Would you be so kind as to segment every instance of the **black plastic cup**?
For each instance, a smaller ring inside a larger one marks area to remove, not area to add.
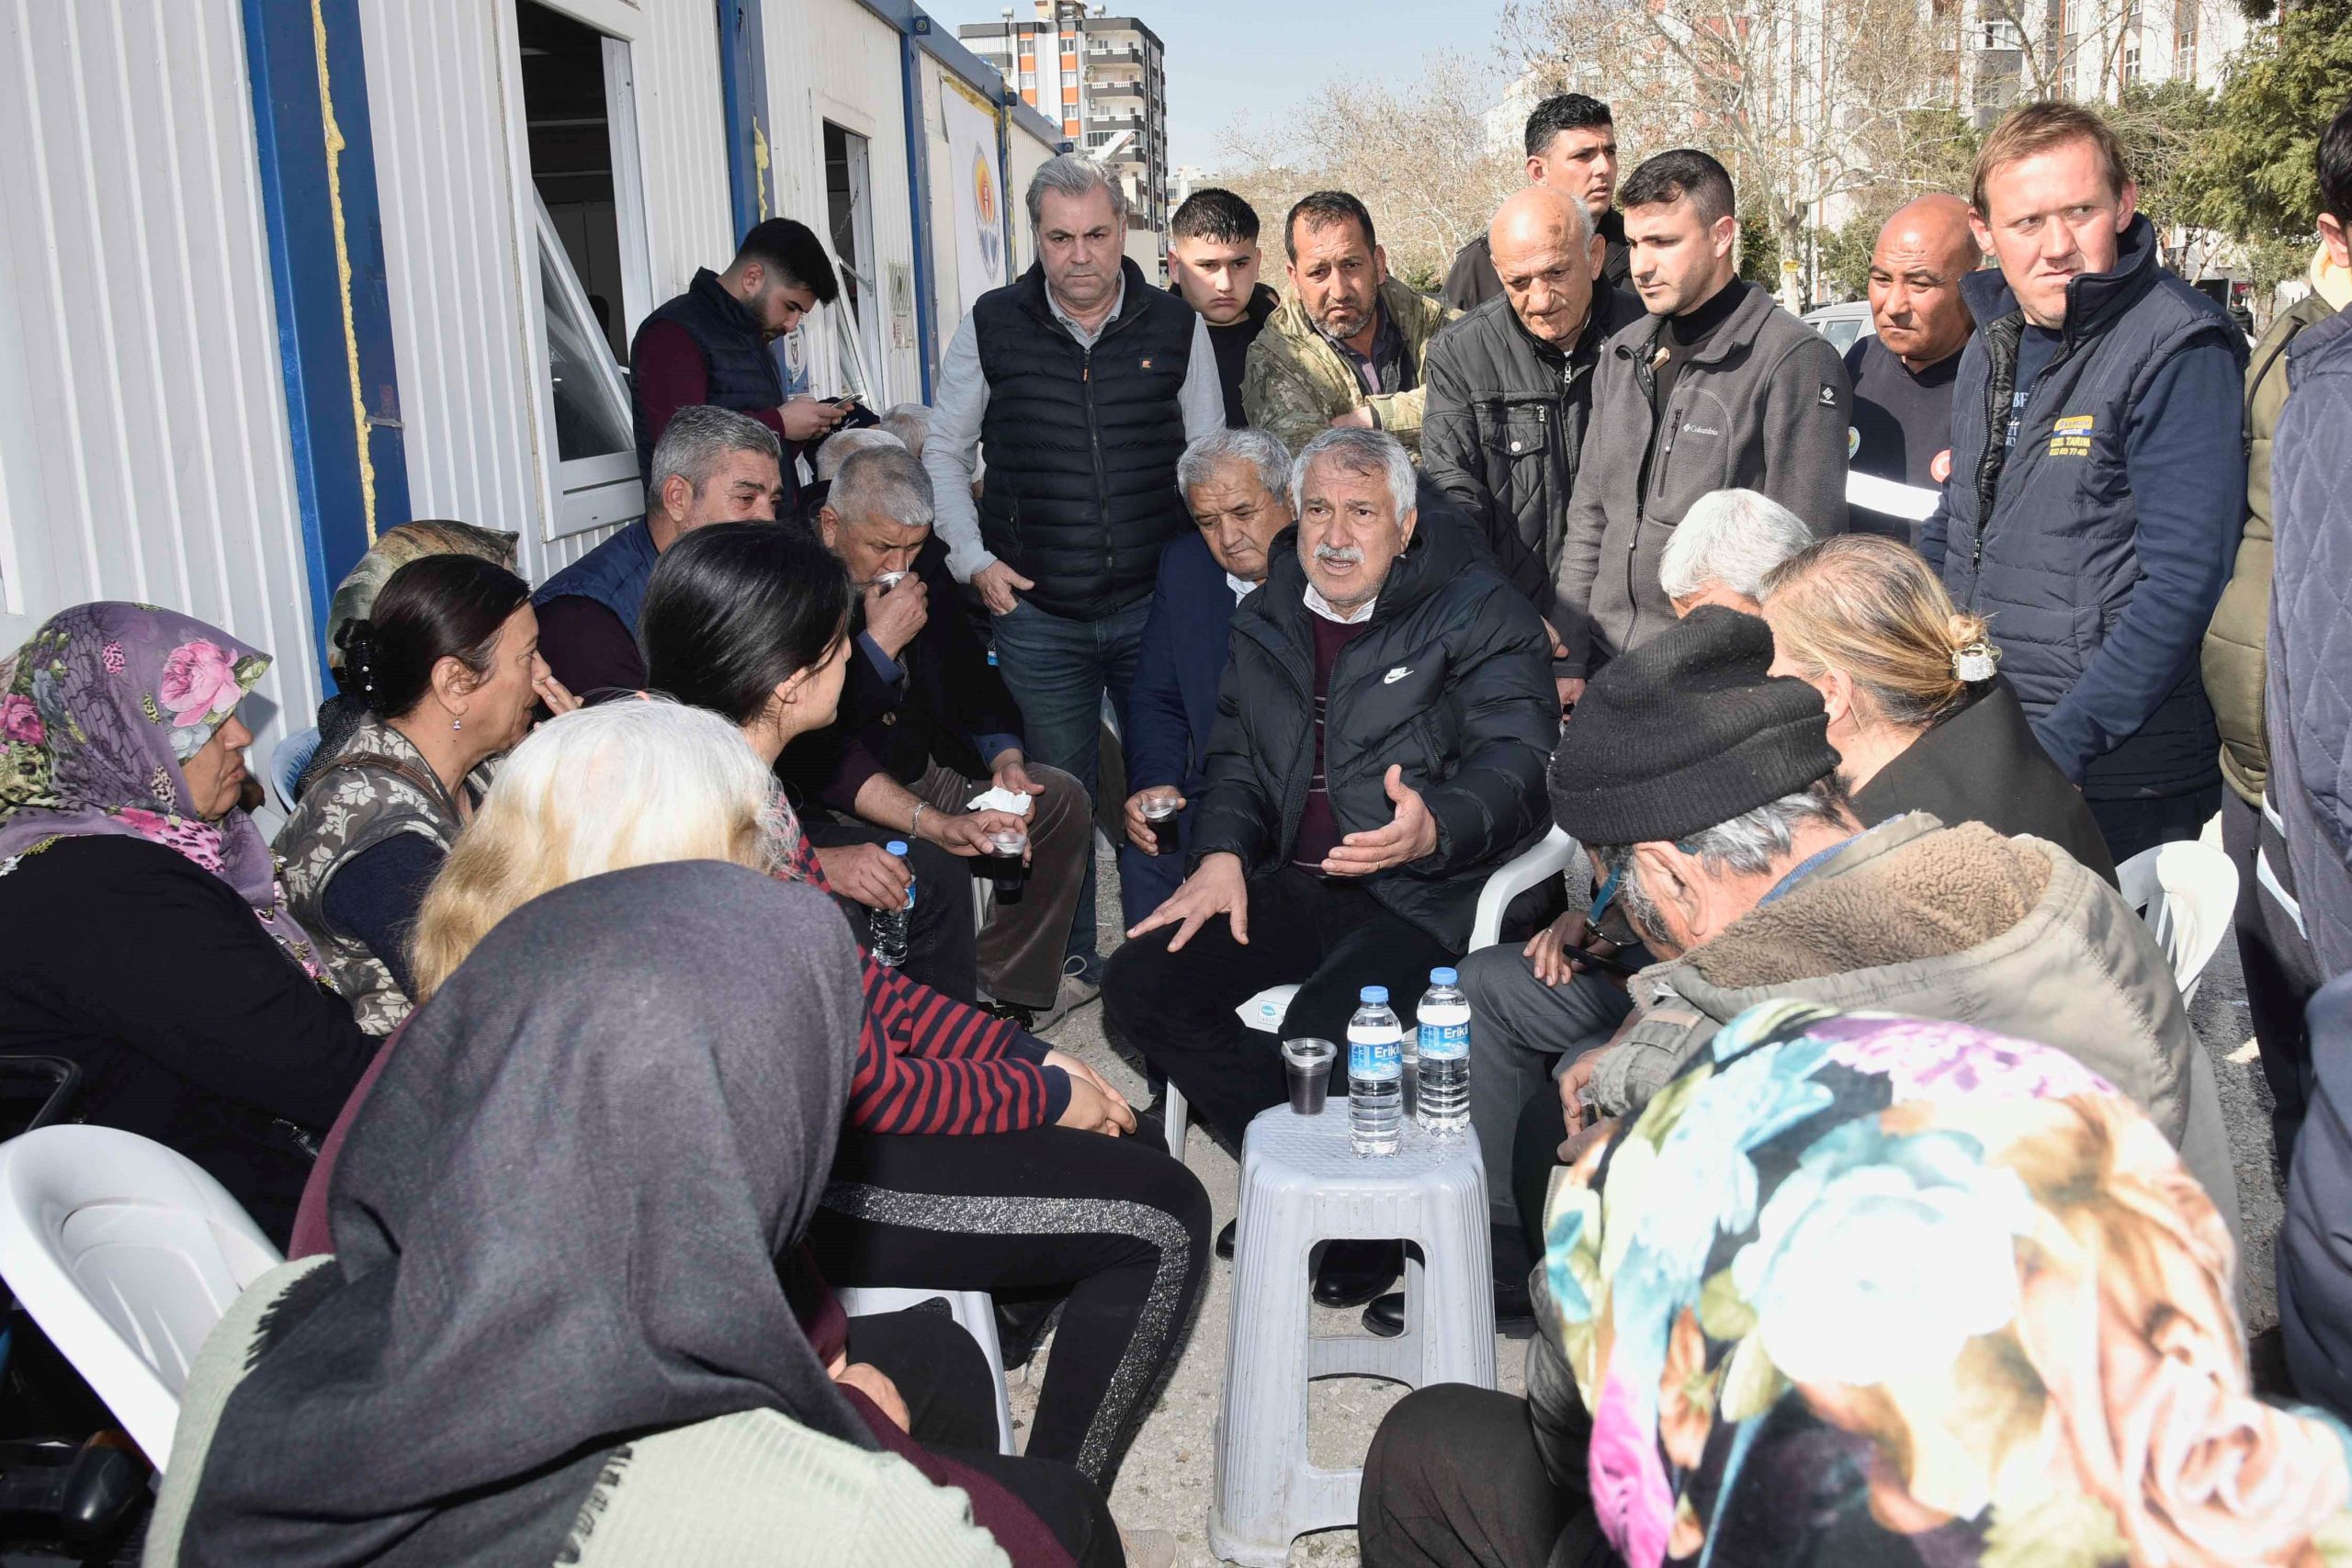
[[[1154,796],[1146,801],[1142,808],[1145,818],[1152,832],[1159,853],[1165,855],[1180,853],[1179,809],[1172,797]]]
[[[1317,1116],[1325,1111],[1330,1073],[1338,1058],[1337,1047],[1329,1041],[1311,1038],[1285,1040],[1281,1047],[1286,1072],[1291,1110],[1300,1116]]]
[[[993,852],[982,858],[982,868],[992,882],[996,902],[1007,905],[1019,904],[1023,897],[1030,868],[1023,859],[1029,841],[1025,833],[1009,830],[989,835]]]

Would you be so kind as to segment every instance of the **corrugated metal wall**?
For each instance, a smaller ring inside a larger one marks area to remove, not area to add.
[[[514,50],[511,6],[493,0],[364,0],[360,9],[412,507],[416,516],[449,518],[519,533],[533,580],[581,552],[581,541],[551,562],[541,541],[547,502],[537,454],[537,389],[526,348],[536,320],[536,270],[526,297],[509,156],[507,76],[498,63]]]
[[[169,605],[213,622],[277,658],[246,715],[262,738],[253,758],[259,773],[277,733],[309,725],[320,697],[265,243],[238,0],[13,0],[0,6],[0,384],[1,553],[0,653],[14,649],[50,613],[89,599],[125,598]]]
[[[869,140],[869,181],[878,280],[887,311],[890,265],[912,268],[912,243],[899,34],[855,0],[811,0],[786,7],[770,0],[764,28],[773,160],[779,214],[807,223],[830,240],[822,124],[828,119]],[[902,349],[894,344],[891,321],[886,316],[880,324],[885,363],[873,368],[884,378],[892,401],[918,400],[921,394],[920,350],[910,316]],[[810,344],[816,387],[834,386],[834,356],[830,333],[816,333]]]
[[[514,0],[361,0],[413,506],[418,516],[447,516],[522,534],[525,571],[536,582],[592,548],[603,532],[545,539],[552,499],[540,452],[543,330],[527,179]],[[629,302],[628,326],[687,284],[697,265],[722,265],[732,253],[715,9],[707,0],[648,0],[642,7],[598,6],[588,19],[629,28],[652,291],[650,299]]]

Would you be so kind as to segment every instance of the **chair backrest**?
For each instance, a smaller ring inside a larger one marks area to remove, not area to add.
[[[315,753],[322,738],[322,731],[315,726],[286,735],[272,750],[270,763],[270,782],[281,809],[290,814],[295,807],[295,786]]]
[[[55,1124],[0,1144],[0,1276],[49,1338],[84,1377],[159,1470],[166,1470],[181,1391],[198,1350],[222,1314],[247,1285],[281,1261],[278,1252],[221,1186],[190,1160],[151,1140],[116,1129]]]
[[[2117,868],[2121,896],[2147,922],[2172,967],[2185,1002],[2193,999],[2203,970],[2231,927],[2239,882],[2236,867],[2219,849],[2198,840],[2164,843],[2133,856]]]

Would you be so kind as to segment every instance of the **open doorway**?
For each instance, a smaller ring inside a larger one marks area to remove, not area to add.
[[[644,510],[626,378],[630,327],[650,305],[629,45],[536,0],[519,0],[516,11],[526,151],[533,193],[533,227],[548,376],[543,408],[555,449],[555,510],[550,538],[639,516]]]
[[[835,309],[841,322],[840,344],[846,390],[877,411],[887,406],[888,392],[877,378],[883,362],[879,332],[881,315],[873,231],[868,138],[828,121],[823,126],[830,238],[841,277],[842,292]]]

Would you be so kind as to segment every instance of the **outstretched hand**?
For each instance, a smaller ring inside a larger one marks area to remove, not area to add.
[[[1386,772],[1385,788],[1396,811],[1390,824],[1381,829],[1347,835],[1322,862],[1321,868],[1328,876],[1366,876],[1426,857],[1438,848],[1437,826],[1419,792],[1404,784],[1401,767],[1393,763]]]
[[[1219,914],[1227,915],[1235,942],[1247,946],[1247,879],[1238,857],[1228,852],[1210,853],[1170,897],[1125,934],[1131,940],[1173,923],[1180,928],[1167,947],[1170,953],[1180,951],[1204,924]]]

